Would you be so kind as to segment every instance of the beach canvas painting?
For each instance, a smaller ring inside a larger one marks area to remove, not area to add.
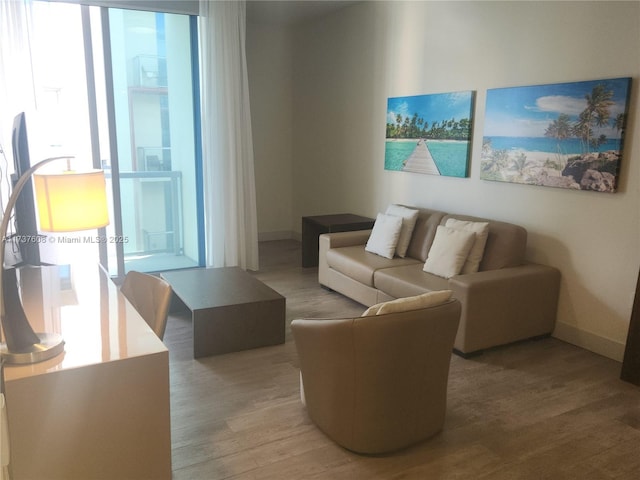
[[[605,192],[615,192],[617,187],[631,83],[630,77],[522,87],[492,89],[487,92],[486,113],[481,160],[481,179],[582,190]]]
[[[388,98],[387,111],[385,155],[385,169],[389,170],[458,177],[467,177],[471,140],[474,93],[470,91],[460,92]]]

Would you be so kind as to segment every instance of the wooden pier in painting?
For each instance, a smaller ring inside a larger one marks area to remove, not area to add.
[[[440,175],[439,170],[434,161],[432,156],[427,147],[425,140],[419,140],[417,146],[404,163],[402,170],[408,172],[436,175]]]

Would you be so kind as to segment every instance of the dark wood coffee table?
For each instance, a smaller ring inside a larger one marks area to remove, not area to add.
[[[160,274],[172,287],[174,292],[192,313],[194,358],[227,353],[259,347],[284,343],[285,339],[285,298],[269,287],[238,267],[224,267],[222,268],[202,268],[168,272]]]

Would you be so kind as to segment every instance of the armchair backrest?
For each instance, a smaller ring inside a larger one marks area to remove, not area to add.
[[[130,271],[126,275],[120,290],[127,298],[161,340],[162,340],[165,332],[171,299],[172,291],[171,287],[166,281],[161,278],[156,276],[135,271]]]
[[[310,418],[329,436],[345,448],[362,453],[382,453],[402,448],[429,437],[441,429],[444,423],[448,377],[451,354],[460,316],[460,303],[454,299],[444,304],[424,309],[376,316],[325,320],[293,320],[292,329],[298,352],[307,408]]]

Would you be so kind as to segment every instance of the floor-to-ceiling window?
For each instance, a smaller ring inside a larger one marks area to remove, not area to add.
[[[92,243],[90,236],[80,234],[85,241],[79,243],[66,243],[67,233],[43,246],[42,260],[51,263],[73,262],[83,257],[96,262],[100,256],[112,275],[122,275],[130,270],[157,271],[202,265],[204,261],[201,218],[196,132],[200,125],[194,112],[197,102],[197,56],[193,39],[196,22],[187,15],[95,7],[36,1],[31,4],[31,59],[33,64],[36,104],[32,112],[28,109],[30,148],[34,151],[32,162],[56,154],[74,154],[79,165],[104,167],[112,195],[111,222],[98,241]],[[18,111],[1,114],[14,116]]]
[[[110,51],[117,146],[118,173],[122,218],[122,247],[127,270],[153,271],[194,266],[199,264],[199,247],[197,210],[195,145],[193,59],[190,33],[192,26],[189,16],[164,13],[109,9],[109,22]]]

